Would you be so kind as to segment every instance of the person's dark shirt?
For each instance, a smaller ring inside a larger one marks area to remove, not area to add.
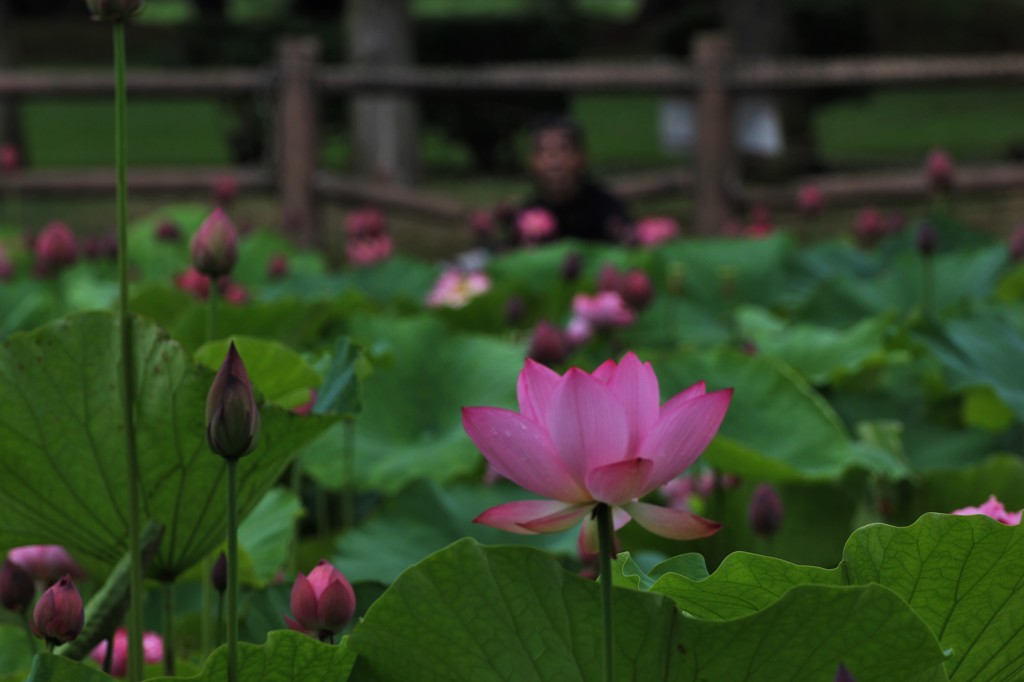
[[[624,203],[590,178],[584,180],[580,190],[574,198],[564,203],[554,204],[542,199],[539,195],[535,195],[526,201],[523,208],[542,208],[550,212],[557,221],[557,233],[553,238],[575,238],[600,241],[621,241],[631,221],[628,211]]]

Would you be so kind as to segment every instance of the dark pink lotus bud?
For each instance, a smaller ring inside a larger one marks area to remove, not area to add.
[[[225,360],[212,383],[208,396],[206,408],[207,436],[208,445],[213,452],[227,459],[235,460],[249,454],[255,447],[259,436],[260,417],[252,387],[243,362],[232,341]]]
[[[919,228],[916,239],[916,245],[920,254],[925,257],[929,257],[933,255],[937,247],[937,234],[934,227],[930,224],[926,223]]]
[[[211,583],[216,591],[223,594],[227,587],[227,561],[225,553],[221,551],[212,568],[210,576]]]
[[[646,308],[650,303],[655,292],[649,277],[643,270],[635,269],[628,271],[622,279],[620,291],[623,299],[633,310],[640,311]]]
[[[200,273],[194,268],[189,268],[188,270],[175,276],[174,280],[176,287],[200,300],[205,300],[209,294],[210,278]]]
[[[797,194],[797,208],[804,216],[814,216],[820,213],[824,209],[825,203],[825,198],[824,193],[819,185],[815,184],[807,184],[799,187]]]
[[[229,175],[223,175],[214,179],[212,185],[212,192],[215,204],[219,206],[226,206],[233,202],[239,193],[240,183],[236,177]]]
[[[470,219],[470,224],[474,233],[479,236],[485,236],[490,234],[494,231],[495,225],[495,216],[490,210],[484,209],[479,209],[472,212]]]
[[[381,234],[386,231],[386,222],[381,211],[375,208],[366,208],[353,211],[346,215],[343,222],[344,229],[349,238],[369,237]]]
[[[883,219],[882,215],[875,207],[866,207],[858,213],[855,224],[855,238],[859,245],[864,248],[871,248],[879,242],[885,235],[887,231]]]
[[[21,164],[21,155],[17,146],[10,142],[0,145],[0,171],[7,172],[12,172],[18,170]]]
[[[280,279],[286,276],[289,271],[289,265],[287,257],[283,254],[278,253],[270,255],[267,265],[267,277],[270,279]]]
[[[837,670],[834,680],[834,682],[856,682],[856,679],[843,663],[840,663]]]
[[[9,281],[14,277],[15,271],[14,265],[7,253],[4,249],[0,248],[0,281]]]
[[[678,222],[672,218],[661,216],[653,216],[641,220],[634,228],[636,243],[646,247],[653,247],[676,238],[680,232],[680,228]]]
[[[34,246],[37,264],[47,273],[52,274],[64,267],[74,263],[77,256],[77,244],[73,233],[66,223],[59,221],[53,221],[46,226],[35,239]]]
[[[94,21],[121,21],[129,19],[138,14],[142,11],[144,4],[143,0],[85,0]]]
[[[623,278],[621,274],[615,266],[609,263],[607,263],[602,266],[598,276],[597,287],[599,291],[612,291],[619,292],[622,286]]]
[[[128,644],[129,637],[126,628],[121,627],[116,630],[113,637],[113,650],[110,657],[111,664],[110,669],[107,673],[113,677],[122,678],[127,676]],[[163,660],[164,652],[164,643],[162,637],[154,632],[144,632],[143,637],[143,659],[146,664],[158,664]],[[90,655],[98,665],[103,666],[107,658],[109,642],[105,639],[91,651]]]
[[[948,153],[941,149],[933,149],[926,159],[925,168],[929,184],[934,191],[947,192],[954,186],[955,165]]]
[[[367,236],[349,240],[346,246],[346,253],[349,263],[356,267],[365,267],[388,259],[393,251],[393,242],[390,235],[381,233],[373,236]]]
[[[774,233],[774,225],[771,211],[767,206],[758,204],[751,209],[749,221],[743,232],[745,237],[757,239],[767,237]]]
[[[203,274],[214,278],[230,273],[238,259],[238,234],[227,214],[220,208],[216,208],[204,221],[192,239],[190,248],[193,264],[196,270]]]
[[[752,529],[757,535],[767,538],[774,536],[780,529],[783,517],[783,508],[781,500],[774,488],[768,484],[759,484],[754,490],[748,510],[748,518]]]
[[[1010,237],[1009,242],[1009,255],[1012,262],[1019,262],[1024,256],[1024,225],[1020,225],[1015,228]]]
[[[547,210],[539,207],[524,210],[517,216],[516,225],[521,241],[527,244],[537,244],[554,236],[557,230],[557,222],[554,216]]]
[[[567,282],[573,282],[578,279],[582,269],[582,255],[577,251],[572,251],[566,255],[562,265],[562,277]]]
[[[540,321],[535,329],[531,339],[527,356],[537,362],[549,366],[556,365],[565,359],[567,352],[566,342],[563,333],[548,321]]]
[[[300,572],[293,585],[290,602],[293,619],[286,616],[284,619],[290,628],[318,638],[322,641],[333,640],[333,636],[341,631],[354,616],[356,603],[354,592],[351,585],[339,571],[325,560],[321,560],[307,577]]]
[[[167,242],[171,243],[180,241],[184,236],[180,227],[176,222],[169,220],[165,220],[158,225],[155,232],[155,236],[158,241]]]
[[[18,565],[30,575],[36,581],[46,585],[54,583],[62,576],[67,574],[74,578],[82,577],[84,573],[64,547],[57,545],[31,545],[13,548],[9,551],[7,557],[10,561]]]
[[[49,644],[56,646],[76,639],[84,625],[84,609],[82,599],[70,575],[65,575],[42,595],[36,605],[30,624],[31,630],[36,637],[43,639]]]
[[[20,566],[6,558],[0,570],[0,603],[6,609],[20,614],[26,612],[35,595],[35,586],[32,576]]]
[[[522,322],[526,312],[526,307],[522,298],[513,294],[507,300],[505,306],[505,319],[507,324],[512,327],[518,327]]]
[[[248,300],[248,291],[240,284],[226,280],[226,278],[222,278],[219,284],[219,288],[222,298],[228,303],[234,305],[244,305]]]

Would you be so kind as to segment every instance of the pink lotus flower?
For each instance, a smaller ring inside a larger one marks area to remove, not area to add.
[[[680,229],[678,222],[670,217],[655,216],[643,219],[636,224],[635,231],[636,242],[643,246],[652,247],[670,241],[679,235]]]
[[[574,367],[562,375],[528,359],[518,379],[519,412],[491,407],[464,407],[462,412],[465,431],[495,469],[516,484],[547,499],[516,501],[488,509],[474,521],[521,535],[567,530],[585,518],[599,502],[613,507],[614,527],[619,528],[632,518],[653,533],[672,539],[692,539],[712,535],[721,525],[691,513],[644,503],[638,500],[673,479],[692,464],[715,435],[731,400],[731,389],[706,394],[704,383],[697,383],[661,406],[658,382],[651,365],[629,352],[618,365],[609,359],[591,374]],[[596,524],[591,518],[583,525],[581,545],[589,551],[597,551]]]
[[[366,208],[353,211],[347,214],[343,221],[343,229],[350,238],[357,238],[376,235],[384,233],[387,228],[385,219],[380,210],[375,208]]]
[[[84,606],[80,595],[70,575],[64,575],[42,595],[36,604],[30,624],[30,629],[35,636],[56,646],[76,639],[84,625]]]
[[[605,328],[619,326],[627,326],[633,323],[635,317],[634,313],[626,304],[620,293],[616,291],[602,291],[592,296],[581,293],[575,295],[572,304],[574,316],[585,320],[596,328]]]
[[[1006,525],[1015,526],[1020,525],[1024,511],[1010,512],[1006,510],[1003,504],[997,499],[995,495],[991,495],[986,502],[979,506],[975,507],[967,507],[955,510],[951,513],[954,515],[984,515]]]
[[[8,552],[7,557],[11,562],[18,565],[24,570],[36,581],[45,585],[49,585],[59,580],[61,576],[67,574],[74,578],[82,577],[84,573],[65,548],[58,545],[30,545],[13,548]]]
[[[177,288],[201,300],[205,300],[209,294],[210,278],[196,270],[195,268],[191,267],[185,271],[175,276],[174,281]]]
[[[9,142],[0,145],[0,170],[7,172],[17,171],[21,164],[21,155],[17,146]]]
[[[557,224],[554,216],[544,208],[530,208],[519,213],[516,223],[519,235],[522,241],[528,244],[535,244],[554,236],[557,229]]]
[[[290,269],[287,257],[284,254],[276,253],[270,256],[267,265],[267,275],[268,279],[280,279],[287,275]]]
[[[363,267],[386,260],[391,256],[393,249],[393,241],[389,234],[382,234],[351,239],[346,243],[346,256],[351,265],[358,267]]]
[[[67,224],[61,221],[53,221],[44,227],[34,241],[34,247],[37,266],[41,274],[52,274],[64,267],[74,263],[77,256],[77,246],[75,236]]]
[[[127,676],[128,643],[129,638],[127,630],[123,627],[116,630],[113,639],[113,651],[111,661],[111,667],[108,672],[111,676],[121,678]],[[156,664],[162,661],[164,654],[164,645],[162,637],[154,632],[144,632],[143,637],[143,661],[148,664]],[[90,655],[96,663],[102,666],[106,659],[108,648],[108,640],[105,639],[92,650]]]
[[[354,592],[349,582],[336,568],[325,560],[321,560],[307,577],[300,572],[294,582],[291,594],[290,604],[294,620],[286,616],[284,618],[289,628],[312,636],[316,636],[322,641],[333,640],[333,636],[342,630],[354,615],[356,603]]]
[[[426,304],[432,308],[446,307],[451,308],[463,308],[473,299],[489,290],[491,286],[490,278],[486,274],[479,272],[466,272],[452,267],[441,274],[426,298]]]
[[[804,216],[813,216],[818,214],[824,209],[825,203],[825,196],[820,186],[816,184],[806,184],[799,187],[797,191],[797,208]]]
[[[933,149],[926,158],[925,169],[929,184],[933,190],[942,192],[949,191],[954,185],[955,166],[953,161],[948,153],[941,149]]]

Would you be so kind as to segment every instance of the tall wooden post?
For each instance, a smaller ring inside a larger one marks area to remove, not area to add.
[[[305,246],[318,245],[321,241],[317,228],[314,188],[313,184],[318,162],[318,106],[314,76],[320,53],[320,45],[314,37],[285,38],[278,46],[279,74],[275,148],[277,164],[277,181],[280,198],[283,223],[290,236]]]
[[[729,71],[732,61],[732,44],[728,36],[722,33],[704,33],[695,37],[692,46],[693,61],[697,76],[696,107],[697,140],[696,147],[696,226],[699,234],[718,234],[732,216],[726,192],[726,183],[731,180],[736,168],[733,141],[732,110],[730,98]]]

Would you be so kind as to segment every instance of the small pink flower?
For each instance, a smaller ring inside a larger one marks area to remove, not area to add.
[[[865,248],[869,248],[873,246],[884,237],[887,232],[886,226],[882,215],[875,207],[866,207],[859,212],[856,218],[855,227],[855,236],[858,243]]]
[[[516,223],[521,240],[528,244],[535,244],[550,238],[555,234],[557,227],[556,219],[548,210],[541,208],[530,208],[519,213]]]
[[[178,289],[190,294],[196,298],[201,300],[205,300],[209,294],[210,278],[199,272],[194,268],[190,267],[186,271],[175,276],[174,282]]]
[[[109,674],[114,677],[122,678],[127,676],[128,642],[129,638],[127,630],[123,627],[116,630],[113,639],[113,650]],[[154,632],[144,632],[143,637],[143,659],[146,664],[157,664],[162,661],[164,653],[164,645],[162,637]],[[105,639],[92,650],[90,655],[96,663],[102,666],[106,659],[109,641]]]
[[[565,338],[570,347],[574,348],[584,344],[591,339],[594,333],[594,327],[586,318],[575,316],[569,320],[565,330]]]
[[[1002,502],[997,499],[995,495],[991,495],[986,502],[976,507],[967,507],[955,510],[951,513],[954,515],[984,515],[1006,525],[1015,526],[1020,525],[1024,511],[1010,512],[1006,510]]]
[[[12,143],[8,142],[0,145],[0,171],[7,172],[12,172],[18,170],[21,164],[21,155],[17,146]]]
[[[30,545],[13,548],[8,552],[7,558],[27,572],[36,581],[45,585],[49,585],[59,580],[61,576],[67,574],[74,578],[82,577],[84,573],[65,548],[58,545]]]
[[[426,298],[427,306],[433,308],[445,307],[452,308],[461,308],[466,306],[470,301],[489,290],[491,286],[490,278],[486,274],[479,272],[466,272],[452,267],[441,274]]]
[[[240,185],[239,181],[235,176],[229,175],[223,175],[214,179],[212,185],[212,192],[215,203],[219,206],[225,206],[233,202],[239,193],[240,189]]]
[[[393,250],[393,241],[389,234],[378,234],[371,236],[365,236],[349,240],[346,245],[346,253],[348,261],[354,266],[363,267],[386,260],[390,257]]]
[[[241,285],[235,282],[227,281],[222,278],[219,288],[221,295],[226,302],[233,305],[242,305],[246,303],[248,299],[248,291]]]
[[[582,293],[574,295],[572,307],[574,316],[584,319],[596,328],[604,328],[620,326],[627,326],[633,323],[635,316],[634,312],[627,306],[621,295],[616,291],[601,291],[592,296]]]
[[[545,499],[510,502],[485,511],[474,521],[511,532],[525,534],[564,531],[588,517],[598,502],[612,506],[616,529],[633,519],[653,533],[673,539],[693,539],[713,534],[721,525],[690,513],[639,502],[641,498],[672,480],[693,463],[715,435],[731,400],[731,389],[707,394],[703,383],[696,384],[661,405],[657,378],[650,364],[642,362],[631,352],[618,364],[610,359],[591,373],[572,367],[562,376],[528,358],[518,380],[519,412],[493,407],[463,407],[464,430],[499,474]],[[596,522],[589,518],[583,525],[582,546],[589,552],[597,551]]]
[[[200,273],[212,277],[217,277],[230,273],[238,259],[238,232],[226,213],[219,206],[205,219],[191,241],[190,248],[193,265]]]
[[[375,208],[366,208],[353,211],[347,214],[343,221],[343,228],[349,238],[359,238],[379,235],[386,231],[386,222],[380,210]]]
[[[818,214],[824,209],[825,203],[825,196],[823,191],[819,185],[811,183],[803,185],[798,188],[797,195],[797,208],[804,216],[813,216]]]
[[[955,172],[955,165],[949,154],[941,149],[933,149],[926,158],[925,169],[929,184],[933,190],[945,192],[953,188]]]
[[[318,638],[322,641],[333,640],[333,636],[340,632],[354,616],[356,604],[355,595],[349,582],[337,569],[325,560],[321,560],[307,577],[300,572],[294,582],[291,594],[290,605],[294,618],[284,617],[289,628]]]
[[[636,240],[641,246],[652,247],[673,240],[680,234],[680,228],[678,222],[670,217],[656,216],[643,219],[635,227]]]
[[[563,361],[567,353],[566,341],[562,332],[549,322],[545,320],[540,322],[535,329],[529,345],[527,356],[539,363],[549,366],[557,364]]]
[[[41,273],[52,274],[75,262],[78,250],[75,237],[68,225],[61,221],[53,221],[46,226],[35,239],[34,244],[37,265]]]
[[[36,604],[30,624],[30,629],[34,635],[50,644],[59,645],[76,639],[84,625],[84,608],[81,596],[74,584],[70,575],[64,575],[42,595]]]
[[[629,307],[636,311],[641,311],[649,305],[654,295],[654,289],[649,277],[643,270],[635,269],[629,271],[623,276],[620,287],[620,293],[623,299]]]
[[[276,253],[270,256],[267,265],[267,275],[268,279],[280,279],[287,275],[289,271],[289,265],[287,257],[284,254]]]

